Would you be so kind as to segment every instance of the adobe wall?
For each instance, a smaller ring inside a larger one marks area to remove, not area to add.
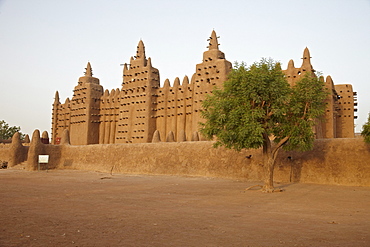
[[[321,139],[315,141],[315,147],[312,151],[306,152],[287,152],[286,154],[292,157],[293,176],[295,181],[303,183],[338,184],[339,185],[349,185],[370,186],[370,163],[368,162],[370,158],[370,145],[363,142],[363,138],[337,138],[335,139]]]
[[[213,149],[212,142],[185,142],[181,143],[155,143],[107,145],[67,146],[62,147],[60,164],[59,168],[110,172],[113,168],[113,173],[183,175],[216,177],[251,180],[262,180],[263,176],[261,150],[246,150],[239,153],[235,151],[222,148]],[[362,137],[352,139],[326,139],[316,140],[314,150],[307,152],[280,152],[277,162],[274,177],[276,182],[292,182],[366,186],[370,186],[370,145],[364,144]],[[251,154],[251,158],[245,158]]]
[[[0,161],[8,161],[9,158],[8,153],[9,155],[9,151],[10,145],[9,144],[5,145],[6,144],[0,144]]]
[[[54,145],[38,143],[38,148],[33,148],[32,142],[30,147],[24,145],[21,150],[24,155],[28,157],[26,170],[37,170],[37,164],[30,158],[42,154],[50,154],[49,169],[67,169],[86,170],[130,174],[154,174],[216,177],[256,181],[263,180],[263,175],[261,150],[245,150],[238,152],[221,148],[216,149],[212,147],[213,142],[197,141],[199,142],[173,142],[125,144],[74,145]],[[370,145],[364,143],[363,138],[337,139],[324,139],[316,140],[314,150],[306,152],[280,152],[276,165],[274,178],[275,182],[292,182],[360,186],[370,186]],[[11,161],[11,148],[7,145],[0,148],[0,161]],[[32,150],[36,150],[36,154],[31,154]]]

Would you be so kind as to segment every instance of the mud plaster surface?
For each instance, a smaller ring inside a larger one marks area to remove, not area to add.
[[[244,191],[245,188],[256,183],[243,181],[196,177],[160,176],[134,176],[81,171],[63,170],[32,172],[17,170],[0,170],[0,246],[370,246],[370,187],[356,187],[307,184],[277,184],[287,190],[283,193],[265,194],[258,191]]]

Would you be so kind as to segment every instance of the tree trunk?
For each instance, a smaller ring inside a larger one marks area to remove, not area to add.
[[[284,138],[278,143],[272,147],[271,141],[267,133],[262,134],[264,138],[263,151],[263,166],[265,170],[265,182],[262,191],[267,192],[272,192],[276,191],[274,187],[273,180],[273,178],[275,162],[278,152],[285,143],[289,140],[289,136],[288,136]],[[279,189],[278,191],[283,191]]]
[[[262,190],[265,192],[274,192],[275,188],[274,187],[273,178],[274,170],[275,160],[273,157],[272,153],[267,153],[266,156],[268,156],[264,158],[265,178],[265,182],[264,186]]]

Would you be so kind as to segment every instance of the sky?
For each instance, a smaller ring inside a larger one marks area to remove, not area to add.
[[[304,48],[309,47],[313,68],[326,76],[331,76],[335,84],[352,84],[354,89],[358,94],[358,118],[355,122],[357,132],[361,131],[370,111],[370,8],[370,0],[261,0],[257,1],[247,0],[149,0],[145,1],[109,0],[0,0],[0,120],[4,120],[11,126],[20,126],[22,133],[31,134],[36,129],[50,132],[52,108],[55,92],[59,90],[60,100],[63,104],[67,97],[71,98],[79,77],[84,75],[87,62],[91,63],[94,75],[105,89],[121,88],[123,63],[129,63],[130,57],[135,55],[138,42],[143,39],[146,50],[146,56],[152,58],[152,65],[160,71],[161,85],[167,77],[172,83],[177,76],[181,79],[187,74],[190,78],[195,71],[196,64],[201,63],[203,52],[207,50],[207,40],[214,29],[219,37],[220,50],[224,52],[227,60],[233,63],[237,61],[250,64],[263,58],[271,58],[281,62],[284,70],[290,59],[294,60],[296,68],[300,66]]]

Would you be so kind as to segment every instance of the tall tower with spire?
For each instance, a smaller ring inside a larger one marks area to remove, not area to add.
[[[215,31],[213,30],[209,39],[207,40],[209,41],[208,50],[203,53],[203,59],[202,63],[196,65],[196,71],[192,78],[191,83],[194,84],[193,103],[192,130],[195,131],[199,129],[199,123],[202,119],[200,114],[202,101],[204,100],[206,94],[212,93],[212,89],[216,86],[221,89],[222,84],[226,81],[229,73],[232,69],[232,64],[225,59],[225,55],[219,48],[218,38]]]
[[[316,77],[315,71],[311,63],[311,59],[309,49],[306,47],[304,50],[302,59],[302,63],[301,67],[297,68],[294,65],[294,61],[292,60],[289,61],[287,69],[282,71],[285,73],[287,81],[292,87],[296,85],[296,84],[300,79],[308,73],[309,73],[310,76]],[[316,124],[313,128],[313,132],[315,133],[316,138],[324,138],[325,132],[330,132],[330,130],[328,130],[326,125],[321,121],[317,119]]]
[[[61,106],[59,97],[59,93],[60,92],[56,91],[53,105],[52,106],[52,124],[51,133],[52,142],[53,144],[57,144],[57,137],[60,136],[61,138],[61,133],[59,130],[59,122],[60,116],[59,118],[60,106]]]
[[[324,120],[317,119],[314,131],[316,138],[354,138],[354,119],[357,117],[353,114],[358,110],[354,108],[357,104],[356,99],[356,92],[353,92],[352,85],[346,84],[334,85],[331,76],[327,76],[326,81],[323,77],[319,78],[324,82],[328,94],[326,100],[325,98],[326,110],[324,116]],[[290,85],[294,86],[301,78],[304,74],[308,73],[313,76],[316,76],[314,72],[315,72],[311,63],[311,56],[308,48],[306,47],[303,53],[302,64],[300,68],[295,68],[293,60],[289,61],[287,69],[283,70]]]
[[[208,50],[203,53],[203,63],[196,65],[196,71],[192,77],[191,82],[186,75],[181,83],[178,77],[174,80],[172,87],[170,82],[167,78],[162,88],[159,88],[157,95],[157,104],[155,109],[156,113],[156,129],[157,133],[156,140],[159,136],[162,141],[195,141],[200,139],[198,131],[199,127],[199,123],[202,119],[200,115],[201,106],[206,94],[211,93],[213,88],[217,86],[221,87],[232,67],[231,63],[225,59],[224,53],[219,50],[218,38],[214,30],[208,40],[209,42]]]
[[[116,143],[137,143],[150,142],[155,130],[155,110],[157,102],[157,96],[156,92],[160,85],[159,71],[151,65],[151,58],[146,58],[144,42],[140,40],[137,47],[136,56],[130,58],[130,64],[124,64],[122,89],[120,93],[120,97],[119,118],[117,126],[117,130],[115,140]]]
[[[73,89],[74,93],[71,100],[70,111],[70,140],[72,145],[80,145],[95,144],[99,143],[99,126],[100,98],[103,93],[103,87],[101,86],[98,78],[93,77],[92,69],[89,61],[86,68],[85,75],[79,78],[78,85]]]

